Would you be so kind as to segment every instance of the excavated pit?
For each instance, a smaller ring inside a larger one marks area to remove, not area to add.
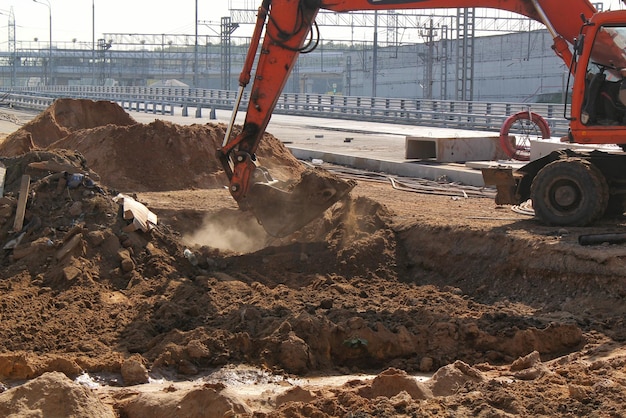
[[[613,219],[586,229],[553,230],[482,199],[465,199],[399,192],[385,184],[359,181],[349,198],[331,207],[323,216],[287,238],[270,238],[248,212],[241,212],[224,187],[226,180],[215,154],[226,129],[222,124],[179,125],[161,120],[142,125],[113,103],[62,99],[0,142],[0,161],[7,166],[5,197],[0,200],[0,241],[4,245],[21,236],[18,244],[0,254],[0,318],[0,380],[10,387],[24,380],[76,378],[84,373],[126,374],[130,358],[140,370],[189,380],[226,365],[247,365],[290,376],[319,374],[378,373],[375,380],[347,383],[339,389],[295,389],[265,405],[231,402],[231,409],[245,416],[256,410],[276,416],[308,416],[316,410],[323,416],[344,416],[352,410],[380,416],[459,414],[567,415],[621,410],[624,398],[622,342],[626,339],[623,302],[626,249],[619,245],[580,247],[576,235],[624,228],[624,219]],[[267,133],[257,155],[275,178],[289,180],[305,170],[278,139]],[[148,232],[130,231],[113,196],[128,194],[159,216],[158,226]],[[136,394],[129,398],[119,394],[99,395],[109,407],[126,416],[153,416],[158,408]],[[34,168],[31,163],[53,162],[86,174],[93,182],[70,187],[58,183],[67,176],[57,170]],[[23,234],[12,231],[22,175],[31,175]],[[224,387],[214,384],[180,390],[201,404],[214,397],[224,404]],[[409,384],[407,373],[438,373],[431,383]],[[162,408],[175,408],[189,402],[171,396]],[[193,259],[184,256],[185,248],[192,251]],[[120,378],[111,385],[128,385]]]

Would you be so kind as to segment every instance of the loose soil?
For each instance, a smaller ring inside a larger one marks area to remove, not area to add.
[[[161,120],[141,125],[114,103],[61,99],[0,142],[0,161],[7,167],[4,196],[0,198],[0,327],[0,416],[182,417],[245,416],[299,417],[506,416],[622,416],[626,397],[626,304],[626,247],[620,244],[579,245],[579,235],[626,232],[626,221],[622,215],[585,228],[557,228],[540,225],[531,217],[494,204],[492,199],[400,191],[386,183],[358,179],[350,195],[298,232],[280,239],[269,236],[249,212],[240,210],[225,187],[227,180],[216,154],[227,127],[212,123],[181,126]],[[258,159],[279,180],[295,179],[308,167],[295,159],[279,140],[267,132],[259,148]],[[116,198],[120,193],[133,198],[159,217],[150,230],[132,230]],[[31,176],[23,226],[16,226],[23,175]],[[315,384],[314,376],[358,375],[338,385]],[[420,374],[433,374],[430,380],[415,379]],[[233,375],[245,384],[233,385]]]

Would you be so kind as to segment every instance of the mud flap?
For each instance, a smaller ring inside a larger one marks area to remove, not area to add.
[[[290,185],[280,181],[259,182],[252,185],[245,199],[246,206],[254,215],[269,235],[276,237],[284,237],[300,229],[315,219],[320,217],[328,208],[348,194],[357,183],[353,181],[346,181],[339,178],[327,171],[319,168],[312,168],[305,171],[298,182]]]
[[[515,205],[520,204],[520,197],[516,194],[517,182],[513,172],[512,168],[496,167],[491,168],[481,168],[484,183],[487,186],[496,186],[497,192],[495,202],[498,205],[508,204]]]

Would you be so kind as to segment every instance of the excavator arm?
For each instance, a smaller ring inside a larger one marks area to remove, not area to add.
[[[253,37],[239,80],[239,88],[234,111],[224,139],[223,145],[218,154],[230,182],[229,190],[241,209],[251,211],[269,234],[278,237],[289,235],[319,216],[333,204],[344,197],[354,186],[355,182],[346,182],[320,169],[308,169],[295,185],[274,180],[266,169],[257,165],[255,153],[262,138],[278,99],[299,54],[315,47],[317,40],[313,35],[314,19],[320,7],[309,5],[310,1],[264,0],[259,9]],[[265,34],[260,50],[254,82],[251,91],[244,125],[240,133],[231,139],[231,134],[244,89],[251,79],[250,75],[264,26]]]
[[[341,12],[368,10],[456,8],[490,8],[514,12],[544,23],[553,36],[555,53],[569,66],[572,61],[571,47],[583,22],[582,17],[588,20],[597,10],[586,0],[571,0],[567,2],[560,0],[262,0],[251,42],[239,80],[239,88],[235,105],[222,147],[217,153],[230,182],[229,188],[232,196],[243,210],[251,210],[270,235],[285,236],[295,231],[314,219],[351,190],[354,184],[309,170],[295,186],[282,184],[273,179],[267,170],[258,166],[255,154],[280,95],[299,55],[315,48],[318,38],[316,31],[315,18],[320,9]],[[233,137],[232,132],[245,87],[249,84],[259,44],[258,61],[242,131]]]
[[[312,29],[315,17],[319,9],[306,7],[306,1],[272,0],[264,0],[259,8],[254,32],[242,71],[239,78],[239,88],[236,106],[237,110],[244,90],[251,78],[251,73],[263,28],[266,23],[265,36],[259,56],[255,78],[250,96],[245,122],[241,133],[234,138],[230,139],[236,113],[234,111],[221,150],[221,158],[231,182],[230,190],[235,200],[239,201],[245,197],[249,190],[250,179],[256,167],[254,154],[262,138],[275,106],[299,54],[311,45],[304,44]]]

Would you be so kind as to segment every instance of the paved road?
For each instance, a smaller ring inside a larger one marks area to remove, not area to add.
[[[405,159],[405,149],[406,137],[443,138],[497,138],[498,134],[484,132],[361,121],[314,118],[275,114],[269,124],[267,131],[283,141],[296,157],[305,160],[315,159],[393,175],[422,178],[433,180],[444,178],[450,181],[479,187],[484,185],[480,170],[468,167],[464,164],[409,160]],[[205,112],[200,119],[194,115],[185,117],[178,115],[168,116],[131,112],[132,116],[139,122],[148,123],[156,119],[164,119],[179,124],[218,122],[228,124],[232,112],[224,110],[216,110],[214,121],[209,118],[210,112]],[[238,124],[243,123],[244,115],[241,111],[236,120]]]
[[[495,137],[498,133],[490,133],[451,129],[389,124],[374,122],[313,118],[283,115],[274,115],[266,130],[285,143],[297,157],[306,160],[314,159],[394,175],[423,178],[433,180],[444,178],[450,181],[475,186],[483,186],[482,176],[479,170],[468,168],[464,164],[409,160],[405,159],[405,144],[407,136],[431,138],[473,138],[489,136]],[[214,120],[207,109],[199,119],[195,115],[185,116],[180,115],[180,109],[176,109],[176,115],[162,115],[139,112],[128,112],[134,119],[142,123],[149,123],[157,119],[165,120],[182,125],[210,123],[228,123],[232,112],[224,110],[216,110]],[[39,112],[10,109],[0,109],[0,134],[11,133],[36,116]],[[235,122],[241,124],[245,115],[242,111]]]
[[[13,132],[19,129],[21,126],[29,121],[38,114],[38,112],[32,111],[17,110],[13,109],[4,108],[0,108],[0,135],[5,135]]]

